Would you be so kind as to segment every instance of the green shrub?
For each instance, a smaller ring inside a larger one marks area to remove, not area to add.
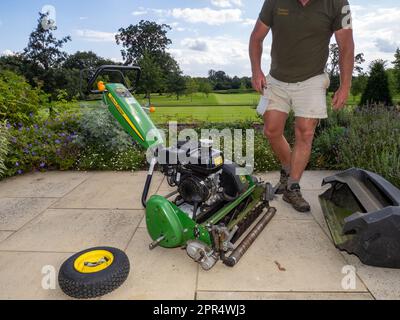
[[[5,163],[9,148],[9,135],[7,126],[5,122],[4,123],[0,123],[0,177],[1,179],[6,170]]]
[[[399,187],[400,187],[400,113],[397,111],[389,111],[384,108],[375,108],[375,109],[355,111],[351,119],[351,123],[347,129],[346,133],[338,142],[338,154],[337,169],[345,169],[353,167],[358,167],[378,173]]]
[[[124,150],[111,152],[105,148],[89,147],[83,151],[75,166],[80,170],[104,170],[127,171],[133,171],[146,168],[147,163],[146,160],[146,152],[136,147],[131,146]]]
[[[37,114],[41,106],[42,106],[46,103],[47,97],[40,89],[34,89],[28,84],[24,78],[10,71],[3,71],[0,72],[0,120],[5,119],[12,124],[21,124],[25,125],[34,123],[34,118]]]
[[[338,164],[338,143],[347,130],[343,127],[334,126],[326,129],[315,138],[313,146],[313,152],[311,157],[310,166],[311,168],[326,169],[334,169]]]
[[[77,142],[82,149],[86,149],[90,147],[94,147],[99,150],[103,149],[112,152],[121,152],[126,150],[133,145],[133,140],[123,129],[117,121],[105,107],[103,108],[88,108],[83,111],[81,119],[79,123],[80,131]]]
[[[77,133],[77,116],[66,113],[39,124],[25,126],[21,124],[15,126],[11,126],[9,130],[11,146],[6,162],[8,176],[38,170],[43,171],[49,169],[69,170],[73,168],[76,161],[80,154],[80,150],[78,146],[75,142]]]
[[[254,155],[255,167],[255,171],[258,172],[275,171],[281,169],[281,166],[274,154],[269,143],[265,137],[261,132],[257,132],[255,136],[255,150]]]

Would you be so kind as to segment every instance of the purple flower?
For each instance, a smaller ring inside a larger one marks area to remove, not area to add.
[[[46,165],[43,161],[40,165],[40,168],[44,168]]]
[[[16,143],[17,141],[18,140],[14,137],[11,139],[12,143]]]
[[[16,172],[20,175],[24,172],[21,170],[19,170]]]
[[[17,161],[15,164],[16,167],[19,167],[20,165],[19,161],[18,163]]]
[[[60,144],[61,142],[61,141],[57,139],[56,141],[55,139],[55,142],[56,144]]]
[[[32,111],[29,115],[30,119],[31,117],[32,119],[33,115]]]
[[[6,126],[8,130],[9,128],[10,130],[11,126],[8,122]]]
[[[36,152],[32,151],[31,155],[32,153],[32,156],[36,156]]]

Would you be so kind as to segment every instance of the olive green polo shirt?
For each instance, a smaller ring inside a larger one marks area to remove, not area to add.
[[[259,17],[262,22],[271,28],[273,37],[271,56],[272,59],[270,75],[280,81],[291,83],[301,82],[318,75],[324,73],[329,55],[329,48],[330,40],[334,32],[347,27],[351,17],[348,0],[310,0],[308,4],[304,7],[299,0],[266,0]]]

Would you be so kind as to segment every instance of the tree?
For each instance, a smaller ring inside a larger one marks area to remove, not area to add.
[[[193,94],[199,91],[199,86],[198,82],[194,79],[190,77],[186,77],[185,79],[186,85],[186,94],[191,96],[191,103],[193,100]]]
[[[330,50],[328,68],[328,73],[331,80],[331,84],[329,90],[331,92],[337,91],[340,86],[340,52],[338,44],[330,44]],[[355,56],[355,62],[354,71],[358,73],[358,74],[362,74],[363,72],[362,64],[365,62],[364,55],[363,53],[360,53]]]
[[[386,62],[382,60],[376,60],[371,63],[370,69],[370,73],[367,84],[361,99],[361,105],[364,106],[372,104],[384,104],[385,106],[389,106],[393,104],[389,86],[388,76],[385,69]]]
[[[159,66],[154,59],[150,54],[145,53],[142,57],[138,62],[142,70],[142,74],[139,86],[139,90],[145,93],[150,106],[151,103],[151,94],[158,91],[160,87],[160,84],[162,80],[162,71]]]
[[[99,56],[95,53],[91,51],[79,51],[74,54],[68,56],[62,66],[67,69],[74,69],[78,70],[87,69],[93,70],[103,65],[107,65],[114,64],[113,60],[103,58]]]
[[[353,96],[357,96],[361,94],[365,91],[366,85],[367,87],[368,77],[365,75],[359,75],[353,79],[352,85],[351,92]]]
[[[206,80],[201,82],[199,85],[199,92],[200,92],[206,95],[207,99],[209,96],[209,95],[212,91],[212,86],[208,80],[206,78]]]
[[[232,80],[224,71],[220,71],[210,70],[209,72],[209,76],[208,78],[210,82],[214,86],[214,90],[226,90],[231,89],[232,85]]]
[[[61,89],[62,84],[67,82],[65,75],[61,67],[67,56],[66,52],[62,51],[63,46],[72,39],[68,36],[58,40],[53,33],[57,28],[53,22],[48,18],[49,14],[39,13],[39,17],[36,28],[30,35],[28,44],[22,54],[24,62],[23,74],[30,84],[37,87],[42,87],[45,92],[51,94],[51,98],[56,98],[58,94],[57,91]]]
[[[232,78],[231,87],[231,89],[240,89],[242,85],[242,82],[240,78],[236,76]]]
[[[37,27],[30,35],[28,44],[23,53],[26,59],[42,68],[46,71],[52,68],[56,68],[60,66],[62,62],[66,59],[67,53],[62,51],[63,45],[70,41],[72,37],[68,36],[58,40],[53,34],[53,31],[57,30],[57,26],[50,24],[44,25],[44,21],[48,18],[48,14],[39,13],[39,17]]]
[[[178,101],[180,97],[185,91],[186,89],[186,83],[185,79],[182,74],[182,72],[179,67],[178,67],[168,73],[166,81],[166,88],[168,93],[175,94],[177,99]]]
[[[396,85],[395,88],[398,93],[400,92],[400,48],[397,48],[395,55],[395,61],[393,61],[394,67],[394,73]]]
[[[157,56],[165,52],[168,47],[172,42],[167,36],[167,32],[172,28],[165,24],[158,24],[155,22],[141,20],[138,25],[131,25],[126,28],[120,28],[118,33],[115,38],[118,45],[122,45],[124,47],[121,51],[122,56],[125,61],[125,64],[137,63],[143,57],[145,53],[155,56]]]

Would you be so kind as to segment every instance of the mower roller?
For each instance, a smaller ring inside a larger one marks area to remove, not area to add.
[[[223,153],[213,148],[213,141],[209,140],[194,141],[188,140],[166,147],[161,134],[144,109],[132,95],[133,89],[128,89],[128,82],[123,72],[137,71],[137,81],[141,72],[139,66],[118,66],[111,65],[100,67],[94,74],[88,84],[88,89],[91,94],[102,94],[104,102],[109,110],[131,137],[152,155],[150,166],[142,197],[142,203],[146,210],[146,223],[149,234],[153,241],[149,246],[151,250],[157,247],[170,248],[186,248],[187,254],[205,270],[209,270],[221,259],[225,265],[232,267],[236,265],[274,216],[277,210],[269,206],[269,202],[274,198],[275,190],[269,183],[265,183],[250,175],[237,175],[239,165],[225,161]],[[147,199],[156,165],[160,168],[170,186],[176,189],[168,196],[154,195]],[[100,76],[105,79],[104,74],[119,74],[122,78],[121,83],[106,83],[106,81],[97,81]]]
[[[336,247],[349,253],[357,255],[364,264],[380,267],[395,268],[400,268],[400,191],[387,181],[375,173],[359,169],[351,169],[324,179],[323,185],[330,184],[331,188],[322,194],[319,198],[326,220]]]

